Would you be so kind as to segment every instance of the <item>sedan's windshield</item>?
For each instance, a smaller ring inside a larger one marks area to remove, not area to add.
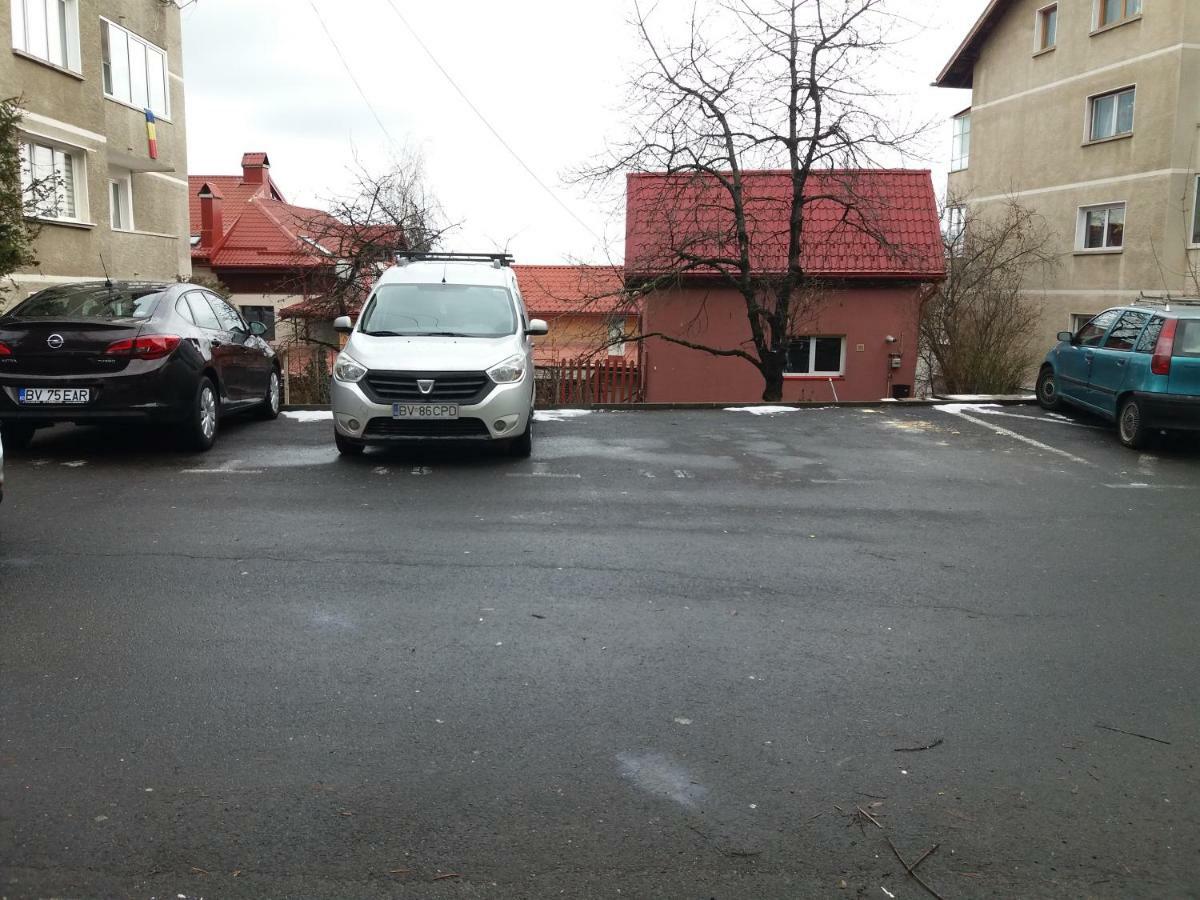
[[[393,284],[381,286],[369,303],[361,319],[360,330],[365,334],[377,336],[421,336],[500,337],[514,334],[517,326],[516,312],[510,292],[505,287],[444,284]]]
[[[61,319],[147,319],[151,317],[159,299],[164,295],[161,286],[140,286],[116,284],[112,286],[89,284],[50,288],[33,295],[10,311],[8,316],[24,318]]]

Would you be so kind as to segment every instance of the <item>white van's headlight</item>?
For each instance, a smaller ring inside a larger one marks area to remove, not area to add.
[[[511,357],[486,371],[492,381],[498,384],[507,384],[519,382],[525,374],[527,363],[524,355],[519,354]]]
[[[338,358],[334,367],[334,377],[339,381],[347,383],[356,383],[362,380],[368,370],[347,354],[343,353]]]

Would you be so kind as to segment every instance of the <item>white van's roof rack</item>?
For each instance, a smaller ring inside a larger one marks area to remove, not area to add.
[[[495,268],[502,268],[511,266],[515,260],[511,254],[505,253],[440,252],[434,251],[396,251],[396,258],[397,264],[403,266],[413,262],[423,261],[432,262],[478,262],[489,263]]]

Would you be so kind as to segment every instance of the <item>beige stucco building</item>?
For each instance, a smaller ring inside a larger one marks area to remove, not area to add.
[[[1049,347],[1055,334],[1106,308],[1142,296],[1198,296],[1197,266],[1200,262],[1200,220],[1196,204],[1200,158],[1200,2],[1196,0],[992,0],[937,80],[938,87],[971,89],[970,107],[954,120],[949,196],[973,215],[983,215],[1010,196],[1039,213],[1054,233],[1060,264],[1054,272],[1026,285],[1043,305],[1041,341]]]
[[[158,0],[0,0],[0,31],[9,41],[11,52],[0,52],[0,97],[20,96],[25,113],[21,141],[27,178],[50,187],[38,208],[42,227],[35,247],[40,264],[0,283],[0,308],[51,284],[102,277],[105,266],[114,279],[173,279],[190,274],[185,112],[180,12],[175,3]],[[154,113],[157,150],[151,145],[147,111]]]

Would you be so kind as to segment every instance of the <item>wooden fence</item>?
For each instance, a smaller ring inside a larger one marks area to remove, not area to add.
[[[586,406],[594,404],[613,404],[642,403],[644,398],[643,368],[636,363],[619,357],[609,358],[588,357],[538,365],[536,373],[537,404],[540,408]]]

